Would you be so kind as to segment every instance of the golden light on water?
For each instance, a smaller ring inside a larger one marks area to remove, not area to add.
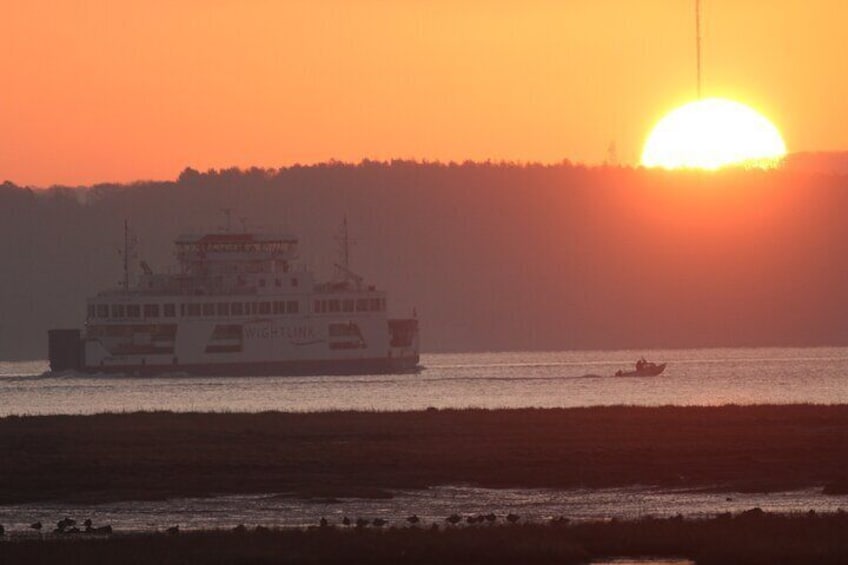
[[[645,167],[661,167],[669,169],[689,168],[713,170],[730,165],[761,168],[771,168],[777,166],[786,153],[786,146],[778,129],[765,117],[750,107],[735,101],[719,98],[711,98],[693,102],[676,109],[661,119],[651,131],[644,146],[641,162]]]

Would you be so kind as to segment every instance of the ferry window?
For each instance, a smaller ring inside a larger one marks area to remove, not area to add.
[[[277,278],[276,280],[275,278],[275,285],[276,287],[280,287],[282,286],[282,282],[281,279]]]
[[[313,304],[313,312],[315,313],[319,313],[320,311],[320,302],[319,300],[315,300]]]
[[[171,303],[167,303],[169,304],[164,304],[164,316],[167,317],[175,317],[176,313],[176,311],[175,304]]]
[[[343,302],[343,311],[346,312],[353,312],[354,310],[354,300],[352,299],[345,299]]]
[[[321,311],[322,313],[326,313],[328,310],[327,306],[327,302],[326,300],[322,300],[321,303]]]
[[[266,285],[266,281],[264,278],[260,278],[262,279],[259,279],[259,287],[260,287],[264,288]]]
[[[144,310],[144,318],[152,318],[159,317],[159,304],[145,304],[143,308]]]
[[[380,299],[378,298],[371,298],[370,301],[370,310],[373,311],[379,311],[380,309]]]
[[[231,314],[235,316],[238,316],[243,315],[243,307],[242,303],[238,302],[236,302],[231,304]]]
[[[265,315],[270,314],[271,312],[271,306],[270,302],[261,302],[259,305],[259,313]]]
[[[246,307],[248,308],[251,314],[255,315],[259,313],[259,306],[257,302],[253,302],[248,304],[250,305]]]
[[[284,314],[285,312],[285,303],[281,301],[277,301],[273,302],[273,313],[276,314]]]
[[[108,318],[109,310],[108,305],[104,304],[100,304],[96,306],[97,313],[97,317],[100,318]]]
[[[94,318],[95,316],[95,306],[91,304],[87,306],[87,317],[90,318]]]
[[[180,316],[183,317],[186,315],[186,305],[183,303],[181,303],[180,306]]]
[[[291,281],[291,286],[293,287],[297,287],[298,285],[298,279],[296,278],[292,278]]]
[[[337,299],[333,299],[329,300],[329,311],[332,312],[339,312],[340,310],[340,301]]]
[[[367,299],[357,299],[356,302],[356,310],[359,312],[368,311],[368,303]]]
[[[141,306],[136,304],[127,305],[126,309],[127,317],[134,318],[139,318],[141,315]]]
[[[220,316],[228,316],[229,314],[229,303],[218,303],[217,306],[217,315]]]
[[[197,303],[191,303],[187,305],[187,310],[188,316],[201,316],[201,304]]]
[[[118,304],[113,304],[111,310],[111,316],[114,318],[125,318],[125,309],[124,305]]]
[[[215,312],[215,305],[212,303],[204,303],[202,306],[202,312],[204,316],[214,316]]]
[[[290,301],[287,301],[286,306],[287,313],[292,314],[297,314],[299,310],[299,302],[294,300]]]

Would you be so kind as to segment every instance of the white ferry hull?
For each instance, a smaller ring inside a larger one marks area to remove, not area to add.
[[[294,320],[254,319],[238,321],[230,320],[193,320],[171,325],[136,324],[131,338],[123,334],[120,338],[98,337],[98,331],[89,331],[90,336],[81,341],[83,361],[78,369],[90,373],[119,373],[148,376],[157,374],[182,373],[197,375],[292,375],[380,373],[414,371],[418,365],[417,320],[388,321],[384,318],[325,319],[314,317]],[[411,334],[401,344],[392,339],[392,325],[406,327]]]
[[[418,357],[386,358],[322,360],[278,361],[190,364],[168,365],[110,365],[106,367],[85,366],[81,371],[92,374],[105,373],[143,377],[176,375],[209,376],[299,376],[326,375],[330,376],[399,373],[414,373],[420,370]]]

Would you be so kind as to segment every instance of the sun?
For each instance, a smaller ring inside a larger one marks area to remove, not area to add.
[[[729,165],[760,168],[772,168],[777,166],[786,153],[786,147],[779,131],[769,120],[750,107],[735,101],[721,98],[710,98],[689,103],[674,110],[661,119],[652,130],[645,144],[641,160],[644,166],[671,169],[688,168],[714,170]]]

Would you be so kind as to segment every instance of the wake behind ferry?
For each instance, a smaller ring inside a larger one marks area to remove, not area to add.
[[[419,334],[417,318],[388,319],[386,294],[349,270],[346,220],[342,231],[343,265],[337,265],[340,276],[331,282],[317,282],[311,272],[297,262],[298,238],[285,234],[222,231],[217,233],[181,235],[176,241],[177,273],[155,273],[143,260],[140,264],[142,271],[133,285],[128,274],[125,225],[124,280],[118,289],[101,292],[87,301],[86,328],[49,330],[49,358],[51,371],[75,370],[90,373],[122,373],[139,376],[172,373],[203,375],[269,375],[358,374],[415,371],[419,363]]]

